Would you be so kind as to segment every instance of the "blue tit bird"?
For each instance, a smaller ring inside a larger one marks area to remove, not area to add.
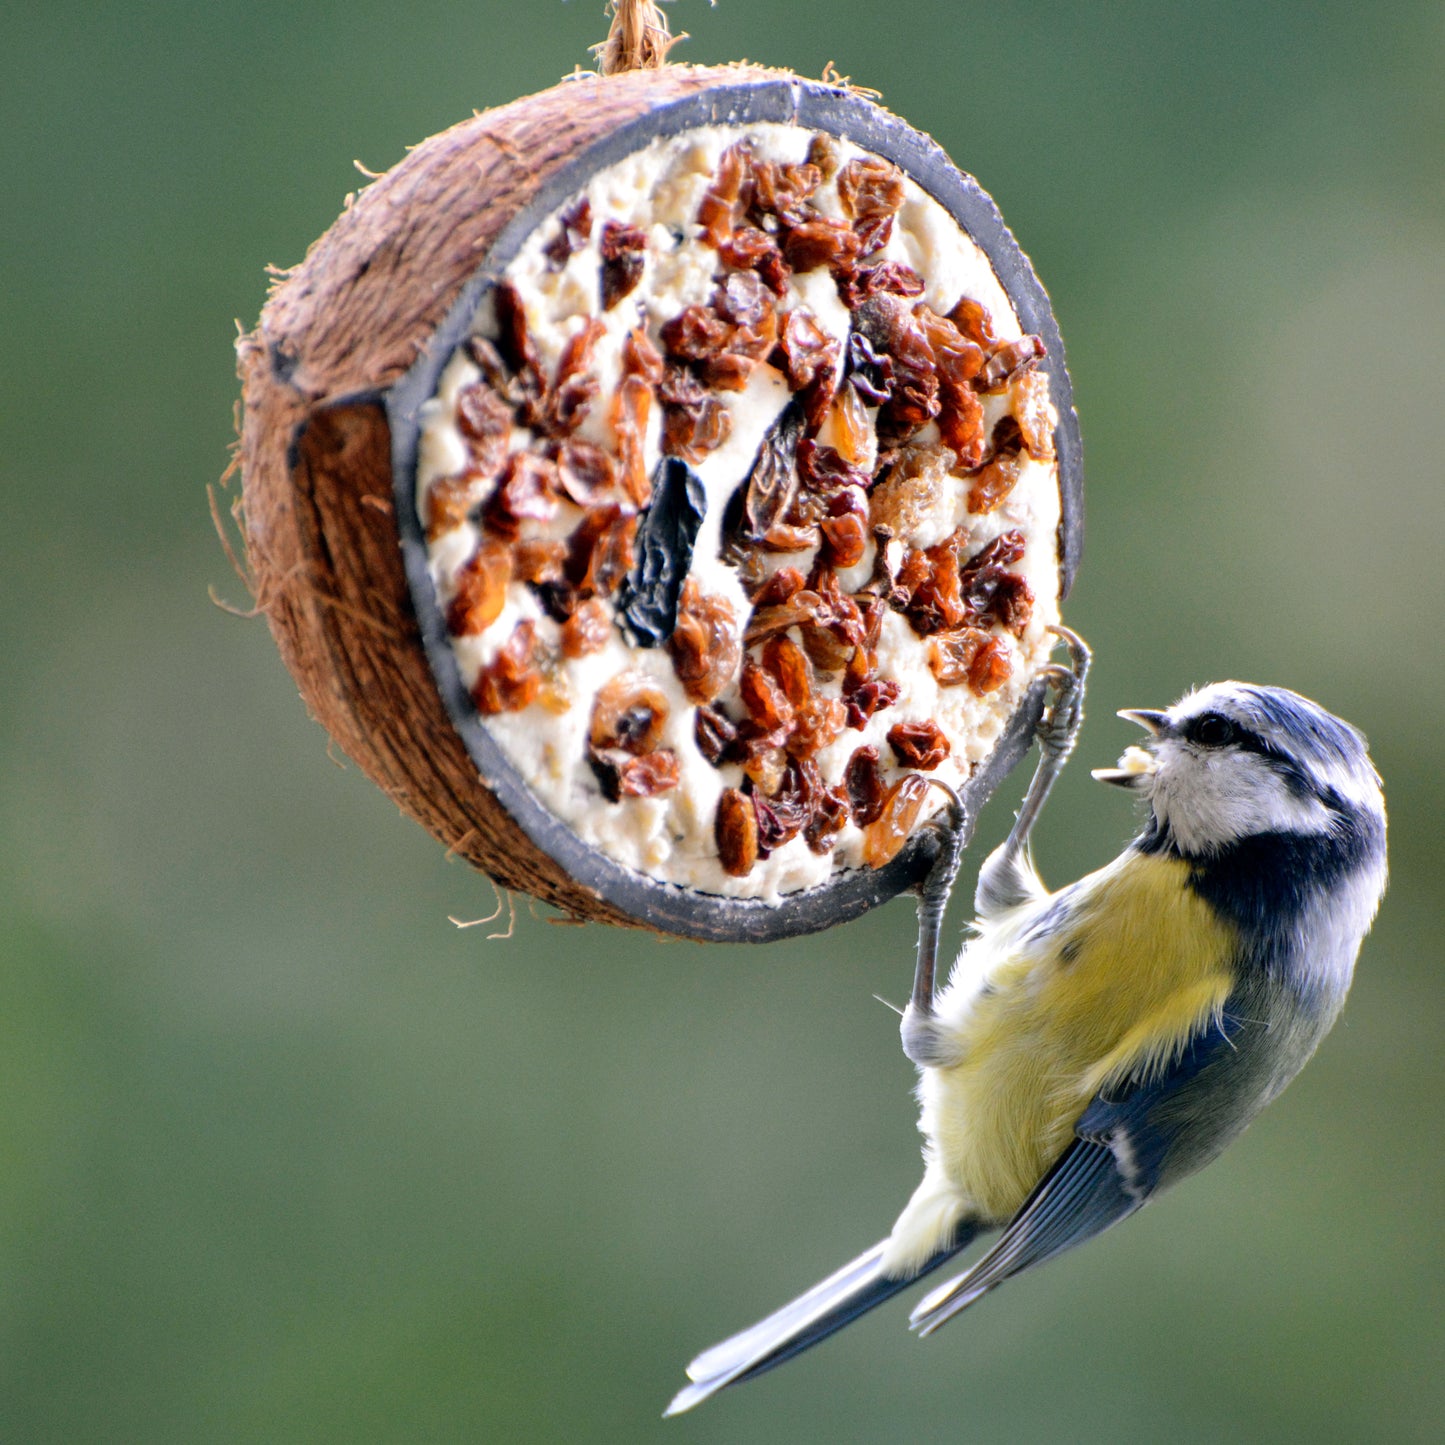
[[[1358,952],[1386,883],[1385,815],[1380,783],[1358,730],[1286,689],[1224,682],[1193,691],[1166,711],[1125,711],[1150,737],[1095,778],[1137,792],[1149,805],[1142,830],[1113,863],[1054,893],[1047,891],[1030,861],[1029,834],[1078,734],[1089,651],[1080,639],[1061,628],[1071,665],[1049,668],[1050,699],[1037,733],[1042,755],[1014,827],[979,872],[975,921],[944,988],[933,988],[940,920],[959,861],[962,811],[956,797],[937,833],[938,852],[920,892],[918,952],[913,991],[901,1025],[904,1051],[918,1067],[925,1174],[886,1239],[763,1321],[697,1356],[667,1413],[677,1414],[798,1354],[944,1264],[990,1228],[1003,1231],[973,1266],[921,1299],[910,1322],[928,1335],[1004,1281],[1098,1234],[1219,1154],[1303,1067],[1342,1009]]]

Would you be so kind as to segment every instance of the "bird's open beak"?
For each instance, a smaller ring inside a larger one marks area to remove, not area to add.
[[[1125,750],[1117,767],[1092,770],[1092,778],[1122,788],[1135,789],[1144,786],[1157,770],[1157,760],[1152,753],[1141,747],[1131,746]],[[1168,722],[1168,715],[1160,711],[1137,709],[1120,710],[1118,715],[1143,727],[1154,737],[1160,736]]]

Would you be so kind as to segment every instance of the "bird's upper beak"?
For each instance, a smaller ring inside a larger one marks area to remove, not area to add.
[[[1121,757],[1117,767],[1091,770],[1094,779],[1117,786],[1132,789],[1144,786],[1157,770],[1158,762],[1153,753],[1137,746],[1129,746]],[[1143,727],[1155,738],[1159,737],[1168,726],[1168,714],[1161,711],[1138,709],[1121,709],[1118,715]]]

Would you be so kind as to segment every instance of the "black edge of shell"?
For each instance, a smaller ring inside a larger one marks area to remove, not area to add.
[[[460,675],[429,572],[427,548],[416,509],[415,487],[422,405],[434,394],[446,362],[469,333],[478,306],[535,229],[596,173],[656,140],[708,125],[792,124],[848,140],[894,162],[947,210],[987,256],[1026,333],[1040,334],[1048,353],[1044,361],[1059,419],[1056,435],[1061,496],[1060,551],[1061,596],[1072,584],[1082,540],[1082,461],[1079,428],[1060,334],[1046,293],[991,198],[934,141],[855,92],[790,78],[716,87],[665,104],[619,127],[563,165],[546,180],[530,204],[508,222],[413,366],[387,393],[397,520],[405,570],[425,651],[445,707],[485,784],[533,844],[559,864],[575,881],[629,916],[667,933],[703,941],[766,942],[817,932],[859,916],[920,881],[932,858],[931,840],[921,830],[885,868],[850,870],[818,888],[781,897],[776,903],[708,894],[657,881],[614,862],[583,842],[537,799],[482,724]],[[968,835],[989,796],[1027,752],[1044,703],[1044,684],[1033,684],[990,754],[964,787]]]

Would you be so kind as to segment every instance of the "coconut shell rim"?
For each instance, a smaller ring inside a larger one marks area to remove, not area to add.
[[[1072,587],[1082,543],[1082,446],[1062,339],[1046,292],[992,199],[935,141],[855,91],[790,77],[718,85],[659,105],[582,149],[548,176],[528,203],[504,225],[409,369],[381,394],[390,426],[396,522],[405,575],[424,651],[444,707],[484,785],[530,842],[564,869],[573,881],[644,926],[704,942],[772,941],[818,932],[859,916],[920,882],[936,852],[931,830],[923,829],[882,869],[849,869],[817,887],[770,900],[724,896],[657,880],[616,862],[582,840],[538,799],[481,721],[461,677],[431,577],[415,496],[421,406],[434,395],[445,364],[470,331],[479,304],[536,228],[597,172],[657,140],[709,125],[792,124],[846,139],[897,164],[946,210],[987,256],[1025,331],[1041,335],[1058,423],[1055,433],[1061,511],[1058,544],[1061,601]],[[964,786],[966,845],[985,802],[1028,751],[1044,704],[1045,684],[1039,679],[1028,689],[993,748]]]

